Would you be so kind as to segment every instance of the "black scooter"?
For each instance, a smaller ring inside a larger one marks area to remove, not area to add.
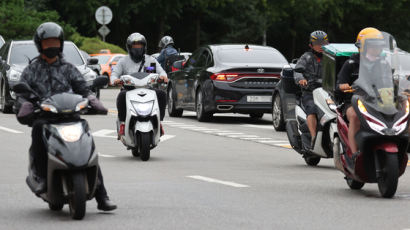
[[[30,95],[30,98],[41,102],[37,106],[35,113],[40,117],[46,119],[50,122],[43,127],[43,139],[48,150],[47,155],[47,192],[37,195],[48,203],[51,210],[58,211],[62,209],[65,204],[69,203],[70,214],[73,219],[83,219],[86,209],[86,201],[92,199],[94,195],[98,181],[97,176],[99,164],[98,163],[98,155],[95,151],[95,145],[87,121],[80,119],[80,113],[87,109],[88,104],[88,100],[79,95],[66,93],[57,94],[45,99],[40,99],[32,89],[26,83],[19,83],[13,88],[16,93]],[[108,83],[106,79],[102,78],[94,82],[94,86],[102,87]],[[34,193],[36,186],[28,182],[30,188]]]

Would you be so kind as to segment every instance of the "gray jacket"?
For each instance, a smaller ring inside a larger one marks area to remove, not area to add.
[[[121,59],[120,60],[114,68],[112,73],[111,76],[111,84],[113,84],[116,79],[119,79],[122,75],[131,74],[137,72],[144,72],[146,67],[150,67],[151,63],[155,63],[156,69],[156,73],[157,73],[161,76],[167,76],[166,72],[163,69],[156,59],[152,57],[149,55],[145,55],[145,62],[143,67],[141,69],[141,62],[137,63],[132,60],[128,54],[127,56]]]

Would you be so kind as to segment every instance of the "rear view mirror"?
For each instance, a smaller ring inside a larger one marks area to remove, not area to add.
[[[96,58],[88,58],[87,60],[87,64],[90,65],[94,65],[98,64],[98,59]]]
[[[103,75],[103,76],[98,77],[94,80],[93,85],[94,88],[101,88],[108,84],[109,82],[109,81],[108,77]]]
[[[183,64],[184,60],[179,60],[181,61],[177,61],[173,63],[173,67],[177,69],[182,69],[183,68]]]

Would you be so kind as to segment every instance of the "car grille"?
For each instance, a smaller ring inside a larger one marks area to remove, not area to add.
[[[238,88],[258,89],[273,89],[278,81],[279,81],[279,78],[273,77],[244,77],[234,82],[230,83],[230,86]]]

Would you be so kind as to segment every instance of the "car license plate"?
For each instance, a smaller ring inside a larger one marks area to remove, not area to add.
[[[272,100],[272,96],[247,96],[247,102],[271,102]]]

